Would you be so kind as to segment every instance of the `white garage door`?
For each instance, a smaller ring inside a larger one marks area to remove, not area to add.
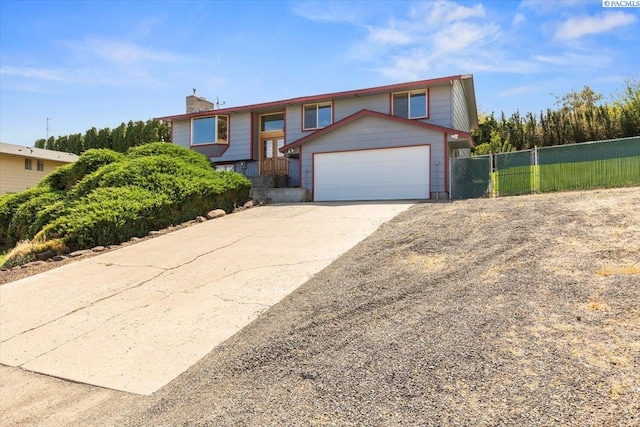
[[[352,151],[328,153],[316,153],[314,157],[314,201],[365,200],[422,199],[428,199],[430,195],[429,178],[430,146],[419,146]]]

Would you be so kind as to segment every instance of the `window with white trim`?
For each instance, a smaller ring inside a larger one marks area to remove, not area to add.
[[[323,128],[332,124],[332,104],[330,103],[312,104],[303,106],[303,130],[310,130]]]
[[[25,170],[32,170],[32,159],[25,158]]]
[[[222,164],[220,165],[215,165],[215,169],[218,171],[235,171],[235,165],[233,164]]]
[[[398,117],[409,119],[420,118],[424,118],[428,117],[428,101],[427,90],[417,90],[419,91],[401,92],[392,94],[392,115]]]
[[[219,116],[212,116],[192,119],[191,145],[208,144],[228,144],[228,127],[229,117],[221,115]]]
[[[44,161],[42,160],[37,160],[37,171],[44,171]]]

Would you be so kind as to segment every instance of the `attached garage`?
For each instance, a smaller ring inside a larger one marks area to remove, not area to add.
[[[313,154],[313,201],[379,200],[408,199],[428,199],[430,195],[430,145],[425,145],[319,153]]]

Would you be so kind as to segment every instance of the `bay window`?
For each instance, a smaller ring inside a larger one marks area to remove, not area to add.
[[[192,119],[192,132],[191,145],[208,144],[228,144],[228,128],[229,116],[212,116]]]

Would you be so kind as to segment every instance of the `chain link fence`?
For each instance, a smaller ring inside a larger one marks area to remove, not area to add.
[[[493,159],[491,155],[484,155],[462,158],[452,158],[450,166],[450,198],[454,199],[475,198],[487,196],[491,194],[491,171],[493,167],[492,163]]]
[[[451,186],[450,193],[452,198],[465,198],[527,194],[541,192],[593,189],[640,185],[640,137],[629,138],[538,148],[537,149],[458,159],[451,159]]]

